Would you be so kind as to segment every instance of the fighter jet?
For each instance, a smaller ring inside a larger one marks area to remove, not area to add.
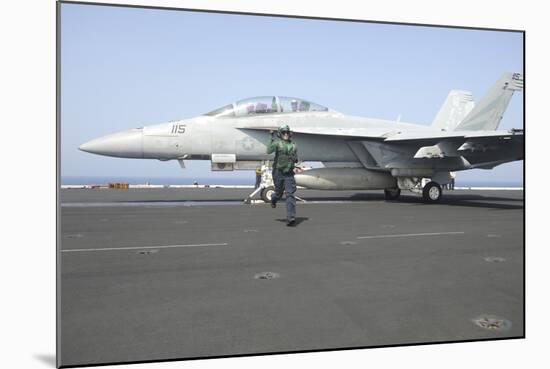
[[[426,202],[438,202],[442,195],[442,186],[450,182],[452,173],[476,168],[491,169],[501,164],[524,159],[524,129],[497,130],[514,91],[523,90],[523,74],[506,72],[476,105],[469,91],[451,90],[430,126],[347,115],[305,99],[279,96],[265,96],[250,98],[231,103],[197,117],[131,129],[101,137],[82,144],[78,149],[95,154],[125,158],[177,160],[184,169],[186,160],[211,160],[211,170],[253,170],[261,164],[269,164],[274,156],[266,154],[266,146],[274,130],[284,123],[291,127],[301,161],[321,162],[325,167],[307,170],[295,176],[297,185],[312,189],[333,190],[384,190],[386,200],[396,200],[404,189],[421,194]],[[265,179],[261,189],[261,197],[268,202],[274,188]]]

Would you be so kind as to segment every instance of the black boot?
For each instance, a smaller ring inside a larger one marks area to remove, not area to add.
[[[287,221],[287,226],[293,226],[297,223],[296,222],[295,218],[288,218]]]

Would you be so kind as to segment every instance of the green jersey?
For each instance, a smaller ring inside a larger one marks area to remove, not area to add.
[[[273,167],[280,170],[285,173],[291,172],[294,168],[295,163],[298,161],[296,144],[292,140],[285,141],[281,139],[274,139],[272,138],[267,146],[267,154],[275,153],[275,157]]]

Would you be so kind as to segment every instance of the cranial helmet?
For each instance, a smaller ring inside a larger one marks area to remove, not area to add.
[[[285,124],[285,125],[280,126],[278,129],[278,133],[281,134],[284,132],[288,132],[291,133],[289,126]]]

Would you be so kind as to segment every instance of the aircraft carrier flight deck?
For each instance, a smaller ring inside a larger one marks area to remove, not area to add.
[[[60,259],[62,365],[68,365],[342,348],[523,336],[524,216],[523,191],[447,191],[439,204],[425,204],[418,195],[403,193],[399,201],[385,201],[382,191],[325,191],[299,190],[296,194],[306,201],[297,203],[297,226],[286,227],[284,201],[273,210],[268,204],[242,204],[250,189],[204,188],[196,189],[138,189],[118,190],[60,189],[61,214]]]

